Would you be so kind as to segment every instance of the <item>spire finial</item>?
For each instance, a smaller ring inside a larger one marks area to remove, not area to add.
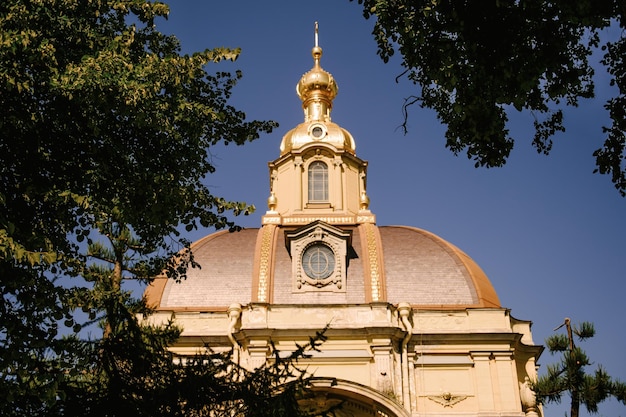
[[[320,59],[322,55],[322,49],[319,45],[319,26],[317,20],[315,23],[315,44],[312,50],[312,54],[314,61],[314,67],[320,69]]]
[[[315,44],[311,52],[314,62],[313,68],[308,72],[304,74],[296,87],[297,94],[301,98],[305,115],[305,121],[330,121],[330,111],[332,107],[332,102],[337,93],[338,87],[331,74],[322,69],[320,65],[320,59],[322,55],[322,49],[319,45],[319,26],[317,20],[315,23]]]

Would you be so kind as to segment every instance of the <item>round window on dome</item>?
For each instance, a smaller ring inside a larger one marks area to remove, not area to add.
[[[309,278],[321,280],[329,277],[333,272],[335,268],[335,255],[332,249],[328,246],[322,243],[315,243],[306,248],[302,255],[302,266],[304,271]]]
[[[320,125],[314,125],[310,130],[310,135],[315,138],[318,139],[322,138],[325,134],[325,129]]]

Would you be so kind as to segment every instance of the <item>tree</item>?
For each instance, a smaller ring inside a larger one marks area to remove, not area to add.
[[[118,297],[110,297],[106,304],[117,306],[107,318],[109,336],[97,343],[86,344],[76,340],[76,345],[86,351],[78,358],[92,358],[83,364],[69,368],[73,373],[59,384],[60,399],[45,411],[45,416],[125,416],[130,415],[151,417],[166,416],[230,416],[237,415],[253,417],[270,415],[283,417],[304,415],[297,403],[298,397],[307,393],[308,374],[295,366],[296,361],[310,350],[316,350],[325,337],[321,331],[311,338],[308,344],[301,346],[285,358],[276,349],[274,359],[253,371],[246,370],[232,361],[232,351],[215,353],[208,346],[195,356],[177,357],[167,347],[179,337],[180,330],[170,323],[164,327],[157,327],[138,322],[135,315],[124,306],[130,305]]]
[[[581,342],[595,335],[594,326],[588,322],[581,323],[577,326],[572,326],[568,317],[558,329],[566,326],[567,335],[559,334],[552,336],[545,341],[551,353],[563,353],[560,363],[547,366],[547,373],[539,378],[534,385],[538,403],[554,402],[559,403],[566,392],[570,397],[570,417],[578,417],[581,403],[585,406],[589,413],[598,413],[598,404],[612,396],[626,405],[626,384],[611,378],[600,365],[593,374],[586,374],[585,367],[592,364],[585,352],[574,343],[574,334]]]
[[[218,143],[241,145],[271,131],[277,125],[270,121],[247,121],[244,113],[227,103],[241,72],[207,71],[222,60],[236,60],[239,49],[218,48],[182,56],[177,38],[157,31],[156,21],[169,13],[164,3],[141,0],[88,0],[82,1],[8,0],[0,3],[0,222],[0,351],[0,415],[47,415],[61,405],[68,408],[71,394],[94,395],[116,388],[101,377],[93,390],[70,389],[72,380],[80,387],[86,387],[85,375],[103,375],[98,371],[119,363],[115,358],[106,363],[108,353],[133,341],[146,341],[140,354],[162,364],[155,355],[165,355],[161,348],[177,334],[173,329],[149,330],[132,321],[135,313],[145,311],[145,307],[122,290],[125,278],[146,281],[163,269],[174,279],[183,279],[187,266],[194,264],[188,242],[180,237],[180,230],[205,226],[238,229],[229,216],[248,213],[255,208],[244,203],[227,201],[215,195],[203,184],[204,177],[214,171],[209,148]],[[77,337],[61,337],[62,332],[79,332],[84,325],[99,322],[103,325],[102,339],[82,340]],[[81,320],[81,309],[88,318]]]
[[[103,328],[103,337],[99,340],[81,340],[74,336],[65,340],[68,352],[72,349],[82,354],[71,356],[75,361],[60,367],[69,376],[59,380],[57,391],[59,398],[41,413],[47,416],[123,416],[130,415],[151,417],[164,416],[264,416],[269,414],[278,417],[306,415],[298,405],[298,398],[307,393],[308,373],[295,365],[297,361],[319,346],[325,339],[324,330],[316,333],[307,344],[298,347],[286,357],[274,349],[274,359],[251,372],[232,361],[233,351],[212,352],[210,345],[194,356],[177,357],[168,348],[179,337],[181,330],[171,322],[164,326],[157,326],[138,320],[138,316],[148,316],[152,313],[143,300],[133,299],[131,293],[122,289],[121,282],[132,277],[136,279],[154,275],[154,269],[145,262],[144,256],[136,257],[143,245],[127,227],[115,222],[101,222],[98,233],[107,239],[90,243],[86,254],[92,260],[81,274],[94,288],[76,288],[68,303],[89,312],[92,321],[98,321]],[[172,271],[186,260],[179,257],[167,260],[172,263]],[[177,274],[174,279],[182,279]]]
[[[378,44],[378,54],[386,63],[397,50],[401,55],[404,72],[399,76],[405,76],[417,86],[417,92],[404,102],[406,132],[406,112],[413,103],[435,110],[439,119],[447,126],[446,145],[456,155],[464,151],[476,166],[497,167],[505,163],[514,145],[507,123],[511,114],[524,111],[532,114],[535,133],[532,143],[539,153],[549,154],[555,133],[565,131],[563,112],[564,106],[577,106],[580,100],[594,96],[594,71],[589,59],[593,51],[600,47],[605,55],[601,61],[612,78],[610,84],[616,88],[616,95],[604,104],[612,123],[602,128],[606,138],[603,146],[595,151],[596,172],[609,175],[620,194],[626,196],[626,69],[624,58],[626,54],[626,8],[623,1],[524,1],[505,0],[489,2],[458,0],[356,0],[362,5],[364,18],[376,17],[373,34]],[[599,32],[610,25],[621,28],[621,38],[601,41]]]

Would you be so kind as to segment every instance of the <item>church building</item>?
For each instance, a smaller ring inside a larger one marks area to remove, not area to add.
[[[268,207],[259,227],[234,232],[218,231],[192,244],[191,249],[201,269],[189,269],[187,279],[179,284],[160,276],[145,290],[148,303],[157,309],[152,319],[157,322],[172,319],[183,328],[182,337],[171,349],[179,355],[193,355],[207,343],[216,350],[232,350],[239,364],[252,370],[271,359],[271,346],[288,353],[328,325],[326,342],[306,360],[307,369],[313,374],[312,389],[317,397],[302,407],[322,407],[342,402],[341,416],[402,417],[416,416],[511,417],[543,415],[528,384],[536,378],[537,360],[543,348],[533,343],[530,322],[516,319],[502,306],[492,284],[476,262],[455,245],[430,232],[411,226],[378,226],[367,193],[367,162],[357,157],[355,140],[348,130],[331,121],[331,109],[339,88],[332,75],[321,67],[322,49],[318,46],[316,32],[312,69],[303,75],[297,85],[305,120],[283,135],[277,159],[269,163]]]

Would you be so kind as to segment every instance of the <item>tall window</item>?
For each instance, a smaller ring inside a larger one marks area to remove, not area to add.
[[[308,198],[309,202],[328,202],[328,168],[326,164],[320,161],[316,161],[309,165],[308,172]]]

